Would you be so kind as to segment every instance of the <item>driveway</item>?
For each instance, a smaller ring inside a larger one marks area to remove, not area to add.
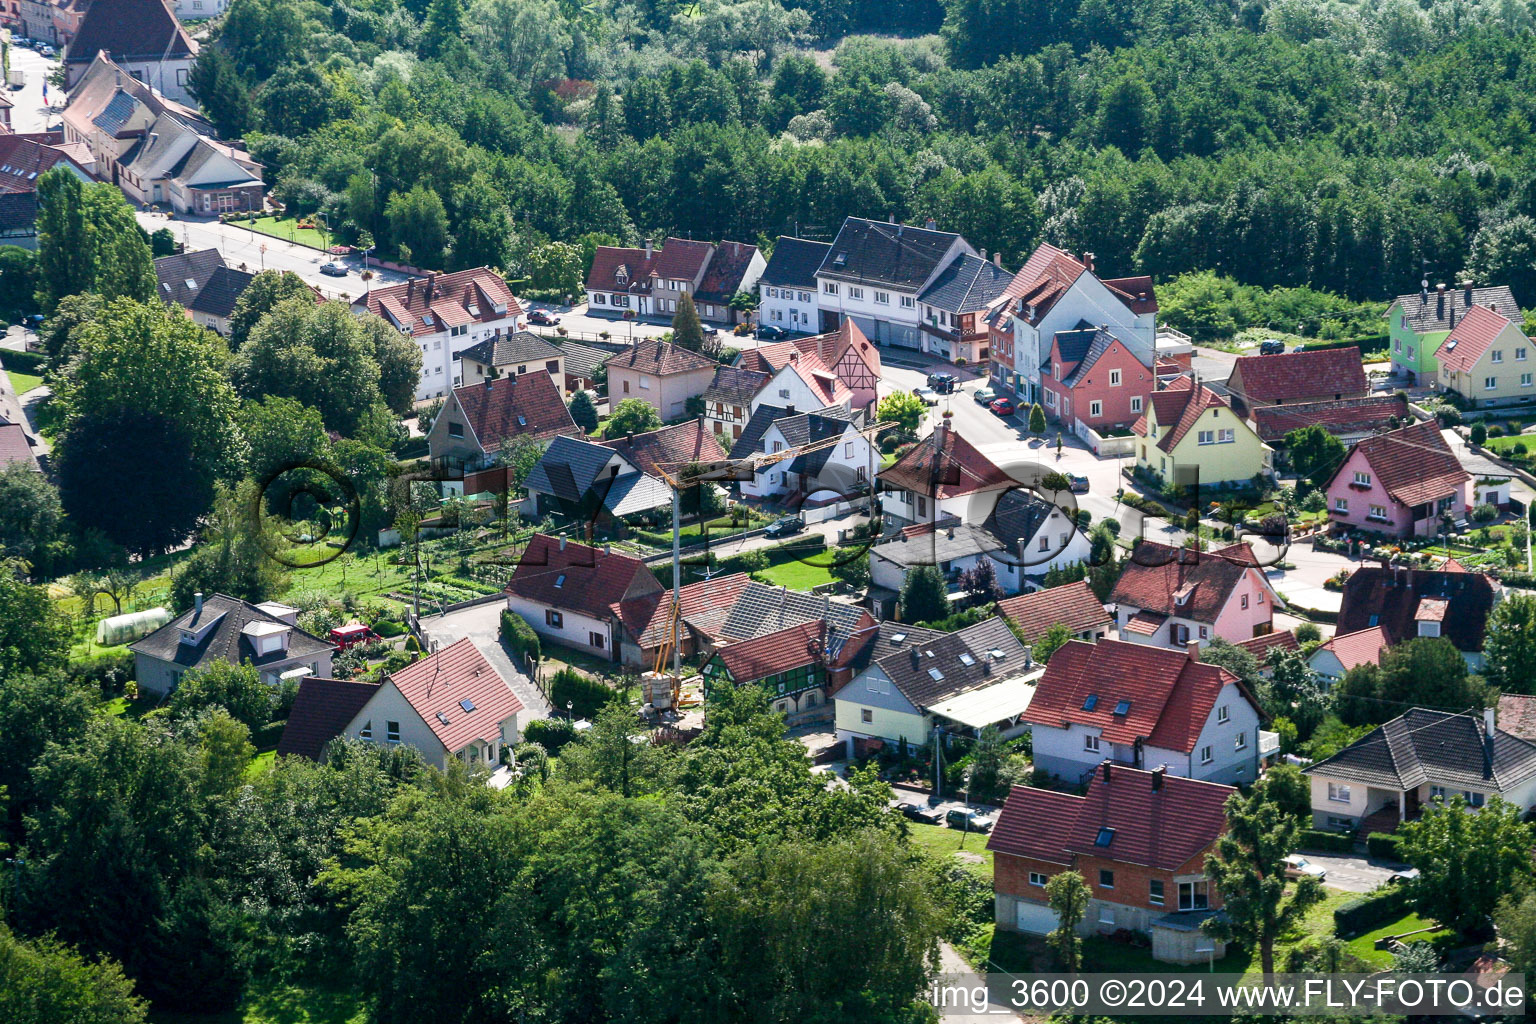
[[[1352,855],[1307,852],[1303,854],[1307,861],[1325,869],[1327,873],[1324,882],[1325,886],[1346,891],[1362,893],[1369,892],[1384,884],[1393,873],[1402,869],[1401,865]]]
[[[444,615],[423,617],[420,622],[424,634],[441,648],[468,636],[508,683],[528,711],[525,720],[550,718],[550,706],[525,673],[515,666],[499,639],[499,616],[505,602],[488,602],[484,604],[451,612]]]

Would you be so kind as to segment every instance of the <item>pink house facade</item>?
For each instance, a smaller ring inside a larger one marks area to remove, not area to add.
[[[1439,432],[1438,425],[1432,420],[1365,439],[1354,447],[1327,487],[1328,512],[1335,528],[1351,528],[1396,537],[1431,536],[1439,531],[1442,517],[1447,514],[1455,521],[1465,520],[1471,497],[1471,477],[1459,463]]]
[[[1133,354],[1123,342],[1101,328],[1057,333],[1052,345],[1049,359],[1040,372],[1046,415],[1078,432],[1085,426],[1101,433],[1116,429],[1128,431],[1144,412],[1148,397],[1156,388],[1155,374]]]

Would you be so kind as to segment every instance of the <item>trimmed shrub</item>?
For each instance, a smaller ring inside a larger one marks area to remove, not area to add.
[[[1409,886],[1401,885],[1380,889],[1375,892],[1346,902],[1334,910],[1335,933],[1341,938],[1348,938],[1360,934],[1406,913],[1410,905]]]
[[[9,371],[34,375],[41,375],[46,369],[47,355],[41,352],[23,352],[6,350],[0,360],[0,366]]]
[[[557,712],[566,708],[567,702],[571,704],[572,713],[579,718],[593,719],[599,711],[617,698],[617,693],[601,681],[586,676],[566,666],[554,674],[549,683],[549,696],[551,705]]]
[[[385,638],[392,638],[400,635],[406,631],[402,623],[386,618],[382,618],[375,621],[373,628],[378,635]]]
[[[500,636],[514,654],[535,662],[541,660],[542,655],[540,639],[523,617],[514,612],[504,609],[500,616]]]
[[[565,719],[537,719],[528,722],[523,731],[523,737],[526,742],[539,744],[551,756],[557,755],[564,746],[575,739],[576,735],[573,723]]]
[[[1367,848],[1370,856],[1390,861],[1401,862],[1402,858],[1400,852],[1400,838],[1394,834],[1386,833],[1371,833],[1367,838]]]
[[[1353,835],[1346,833],[1339,833],[1311,829],[1302,831],[1300,845],[1302,849],[1308,849],[1326,852],[1351,852],[1354,847]]]

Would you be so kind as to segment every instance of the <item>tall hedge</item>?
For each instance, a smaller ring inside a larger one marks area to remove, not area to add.
[[[1310,829],[1302,831],[1300,848],[1328,852],[1351,852],[1354,848],[1354,840],[1351,834]]]
[[[535,662],[540,661],[542,656],[540,639],[523,617],[514,612],[504,609],[500,616],[500,634],[502,639],[515,654]]]
[[[1405,914],[1409,908],[1409,885],[1388,886],[1340,905],[1334,912],[1335,933],[1341,938],[1348,938],[1362,933]]]
[[[601,682],[583,675],[567,666],[556,672],[551,679],[549,686],[550,703],[557,713],[562,712],[570,701],[572,712],[576,717],[590,719],[595,717],[598,712],[617,697],[616,692]]]

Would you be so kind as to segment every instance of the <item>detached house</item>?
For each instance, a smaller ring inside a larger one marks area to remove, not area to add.
[[[1146,409],[1148,399],[1157,387],[1157,378],[1151,366],[1142,362],[1127,345],[1105,328],[1086,327],[1054,335],[1046,363],[1039,369],[1044,398],[1044,408],[1049,419],[1067,426],[1074,433],[1091,442],[1091,434],[1128,433]]]
[[[1238,357],[1226,385],[1233,409],[1247,413],[1259,407],[1298,405],[1363,397],[1370,392],[1358,347],[1347,347]]]
[[[706,356],[674,344],[658,340],[639,342],[627,350],[611,357],[607,363],[609,403],[612,408],[625,399],[639,399],[654,407],[664,421],[674,420],[686,414],[687,399],[702,395],[712,382],[719,364]]]
[[[537,533],[530,541],[505,589],[508,609],[522,616],[541,637],[580,650],[590,651],[614,661],[619,661],[624,628],[620,610],[622,603],[664,590],[654,574],[637,558]]]
[[[806,504],[824,504],[868,494],[881,458],[875,448],[855,423],[856,415],[835,406],[821,412],[781,415],[770,422],[757,443],[750,445],[741,440],[732,448],[731,459],[744,459],[760,453],[769,455],[812,446],[816,449],[759,466],[753,479],[740,482],[743,496],[774,499],[793,509]]]
[[[853,319],[864,334],[877,343],[915,350],[922,349],[920,298],[958,256],[975,252],[959,234],[935,230],[931,221],[925,229],[848,216],[817,269],[819,330],[824,333],[837,330],[845,316]]]
[[[1115,620],[1093,593],[1086,581],[1080,581],[1010,597],[998,602],[997,611],[1010,622],[1024,643],[1032,645],[1044,636],[1055,625],[1064,625],[1074,638],[1089,641],[1106,638]]]
[[[1024,718],[1032,727],[1035,767],[1077,785],[1104,761],[1140,768],[1164,767],[1173,775],[1227,784],[1246,783],[1257,779],[1262,711],[1240,680],[1225,670],[1199,661],[1194,650],[1183,652],[1112,640],[1089,643],[1073,639],[1055,653],[1037,685],[1035,698]]]
[[[989,515],[998,495],[1013,486],[1015,481],[952,429],[947,412],[939,426],[880,474],[882,510],[888,521],[901,524],[938,523],[953,519],[963,522],[979,522]]]
[[[1015,395],[1021,403],[1044,402],[1041,372],[1057,333],[1079,329],[1080,324],[1100,325],[1122,342],[1139,362],[1147,366],[1155,366],[1157,305],[1150,277],[1103,279],[1094,274],[1093,253],[1084,253],[1081,260],[1051,245],[1041,244],[1004,289],[1006,317],[991,318],[991,377],[995,386]]]
[[[758,395],[770,380],[770,373],[724,365],[716,367],[713,379],[703,393],[705,422],[713,432],[733,440],[739,439],[753,412],[753,404]]]
[[[37,178],[59,165],[83,182],[91,181],[89,154],[79,153],[80,147],[54,144],[42,140],[54,136],[21,136],[0,130],[0,245],[14,245],[29,249],[36,248]],[[0,117],[8,111],[0,101]]]
[[[1226,826],[1225,805],[1234,788],[1170,775],[1162,767],[1147,771],[1104,763],[1082,796],[1020,785],[1013,788],[986,847],[995,857],[996,925],[1001,929],[1039,935],[1052,932],[1059,926],[1044,889],[1050,878],[1061,871],[1074,870],[1087,882],[1091,895],[1078,931],[1087,935],[1107,935],[1126,930],[1148,933],[1154,959],[1177,963],[1193,963],[1224,956],[1225,944],[1199,931],[1199,923],[1222,906],[1221,896],[1205,873],[1205,862]]]
[[[729,307],[730,299],[739,291],[752,291],[766,264],[756,246],[734,242],[713,243],[668,237],[661,250],[654,250],[648,240],[643,248],[598,246],[585,286],[590,312],[599,314],[672,317],[683,295],[690,295],[702,320],[729,325],[737,316]]]
[[[1384,652],[1392,643],[1389,632],[1379,624],[1349,633],[1339,633],[1319,646],[1308,659],[1308,667],[1327,687],[1337,682],[1350,670],[1364,664],[1378,665]]]
[[[756,347],[743,353],[737,364],[741,369],[775,374],[782,371],[796,353],[808,359],[813,357],[840,382],[841,386],[851,392],[848,402],[853,409],[871,412],[878,400],[878,386],[881,379],[882,367],[879,352],[851,318],[845,318],[836,331],[816,336]],[[774,398],[768,398],[769,404],[785,404]]]
[[[1209,552],[1143,541],[1134,548],[1109,599],[1115,607],[1118,632],[1121,640],[1182,651],[1192,642],[1203,646],[1216,636],[1235,644],[1273,632],[1273,613],[1284,606],[1247,543]]]
[[[334,645],[297,627],[297,609],[270,602],[258,605],[217,593],[205,598],[198,593],[193,608],[127,648],[135,654],[135,677],[142,691],[164,695],[175,689],[186,672],[208,667],[216,661],[256,666],[264,682],[274,686],[286,679],[330,673]]]
[[[487,378],[502,376],[517,376],[532,372],[546,372],[563,392],[567,378],[564,351],[526,330],[506,334],[496,334],[458,352],[453,374],[455,385],[478,383]]]
[[[848,744],[850,755],[874,742],[920,746],[933,737],[936,726],[948,732],[977,736],[987,726],[997,726],[1006,737],[1023,732],[1021,718],[1034,696],[1039,670],[1002,619],[994,617],[949,634],[895,623],[881,623],[867,662],[851,682],[834,695],[837,737]]]
[[[758,280],[758,321],[760,325],[779,327],[794,333],[810,334],[819,330],[818,284],[815,275],[830,248],[830,244],[779,235],[769,259]]]
[[[1431,292],[1426,281],[1420,292],[1397,296],[1385,314],[1388,323],[1393,376],[1404,376],[1409,384],[1432,383],[1438,379],[1439,366],[1435,354],[1459,320],[1474,306],[1490,307],[1506,319],[1517,322],[1522,320],[1521,311],[1508,286],[1474,288],[1468,283],[1457,289],[1448,289],[1442,282]]]
[[[165,0],[92,0],[63,57],[66,89],[72,91],[103,52],[134,77],[164,96],[179,103],[191,103],[195,100],[188,87],[188,79],[198,53],[198,45],[184,29]]]
[[[216,248],[158,258],[154,261],[159,296],[165,303],[182,306],[188,318],[223,336],[228,334],[230,316],[240,296],[255,277],[253,273],[228,267]]]
[[[544,442],[562,435],[580,438],[582,431],[575,425],[555,383],[547,373],[539,372],[516,377],[486,380],[478,384],[453,388],[427,434],[430,459],[435,466],[451,469],[479,470],[493,463],[499,455],[502,443],[521,436]]]
[[[459,354],[484,341],[521,331],[525,313],[502,277],[486,266],[447,274],[429,274],[424,282],[413,279],[400,284],[371,288],[367,294],[353,303],[353,311],[381,316],[422,348],[422,370],[416,396],[417,401],[446,396],[454,387],[477,382],[459,378]],[[556,357],[546,355],[544,361],[558,361]]]
[[[1425,570],[1393,566],[1362,566],[1353,571],[1344,585],[1336,635],[1345,635],[1381,626],[1391,646],[1419,637],[1444,637],[1462,653],[1472,672],[1481,670],[1488,615],[1503,595],[1499,583],[1488,575],[1463,571]]]
[[[1449,332],[1435,354],[1439,364],[1438,383],[1441,389],[1459,394],[1473,407],[1501,405],[1527,401],[1536,395],[1536,361],[1532,357],[1536,342],[1523,334],[1521,318],[1509,319],[1491,307],[1473,305]]]
[[[1152,393],[1144,415],[1135,423],[1137,467],[1160,480],[1170,481],[1194,490],[1197,486],[1241,485],[1271,472],[1272,449],[1262,441],[1244,419],[1233,410],[1227,400],[1208,387],[1188,377],[1180,377],[1166,388]]]
[[[451,758],[470,764],[498,765],[520,740],[519,715],[525,710],[521,700],[470,639],[466,637],[402,669],[388,674],[340,732],[353,740],[388,745],[406,744],[418,750],[427,762],[442,770]],[[333,700],[357,699],[345,690]],[[302,686],[336,681],[306,680]]]
[[[791,410],[817,409],[836,406],[845,409],[852,408],[852,391],[814,354],[792,350],[786,363],[774,372],[748,407],[755,413],[761,405],[770,405]]]
[[[1311,779],[1311,800],[1314,828],[1354,832],[1362,838],[1372,832],[1394,832],[1400,823],[1418,818],[1424,806],[1434,800],[1450,802],[1459,797],[1469,809],[1479,808],[1495,796],[1528,811],[1536,802],[1536,745],[1498,728],[1495,708],[1486,708],[1480,715],[1413,708],[1333,755],[1302,770]]]
[[[665,484],[644,473],[631,461],[614,449],[581,437],[559,436],[553,439],[523,483],[527,494],[525,510],[536,516],[556,513],[571,517],[587,528],[609,529],[617,519],[671,506],[672,492]]]
[[[1446,443],[1436,420],[1426,420],[1365,439],[1356,444],[1327,485],[1329,517],[1336,528],[1348,527],[1402,537],[1434,535],[1440,531],[1442,517],[1449,515],[1453,521],[1463,521],[1468,512],[1472,478]]]

